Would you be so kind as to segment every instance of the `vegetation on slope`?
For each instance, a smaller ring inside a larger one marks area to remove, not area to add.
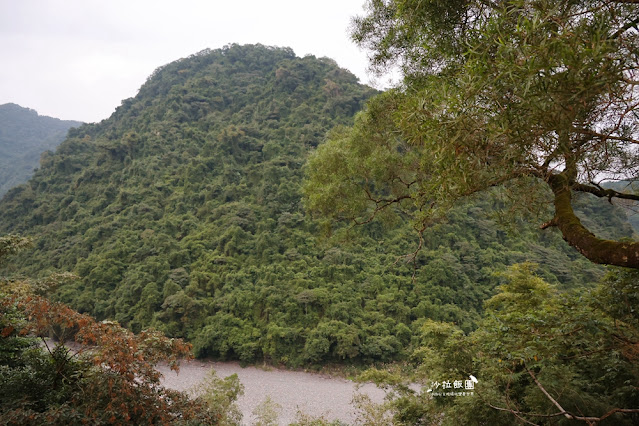
[[[639,357],[639,324],[636,309],[639,277],[636,271],[615,269],[609,273],[595,290],[561,291],[536,275],[532,264],[518,264],[508,269],[498,293],[486,302],[486,310],[476,331],[467,334],[451,323],[426,321],[415,336],[416,344],[410,360],[409,375],[387,370],[370,369],[360,377],[364,380],[373,380],[391,390],[389,400],[381,406],[371,406],[368,411],[396,425],[447,425],[576,424],[635,425],[639,419],[639,398],[637,361]],[[421,382],[425,386],[415,393],[407,384]]]
[[[148,330],[136,335],[111,321],[98,322],[89,316],[76,312],[63,304],[50,301],[46,295],[52,288],[73,277],[68,274],[50,276],[43,280],[22,279],[12,280],[0,275],[0,421],[3,425],[128,424],[144,425],[157,424],[239,424],[238,412],[233,403],[241,389],[236,375],[221,380],[210,375],[197,398],[190,398],[188,394],[167,389],[160,385],[160,374],[155,367],[162,360],[177,371],[179,362],[190,355],[190,346],[180,340],[168,339],[156,331]],[[0,265],[3,266],[8,257],[30,245],[30,240],[14,236],[0,237]],[[67,340],[74,342],[73,351],[64,345]]]
[[[326,58],[296,57],[290,49],[233,45],[173,62],[157,70],[134,98],[125,100],[110,119],[73,130],[55,153],[43,156],[40,169],[27,184],[10,191],[0,204],[0,231],[33,235],[36,250],[15,259],[13,274],[43,275],[55,271],[74,271],[81,280],[60,287],[56,298],[100,319],[112,319],[136,332],[152,325],[173,337],[183,337],[193,342],[196,355],[238,359],[248,362],[264,359],[292,365],[344,360],[383,361],[402,358],[427,319],[452,322],[467,332],[476,327],[484,300],[490,297],[501,280],[494,273],[511,264],[531,260],[540,264],[539,273],[547,280],[566,289],[593,285],[603,271],[577,255],[555,232],[542,232],[522,222],[513,224],[512,233],[498,230],[496,213],[503,207],[502,193],[478,197],[450,212],[449,220],[430,228],[414,263],[396,257],[414,251],[418,243],[413,228],[402,218],[387,225],[371,224],[353,229],[339,226],[331,230],[307,216],[301,194],[306,160],[333,127],[352,124],[353,117],[375,91],[359,84],[354,76]],[[633,233],[622,215],[609,206],[593,207],[585,201],[589,219],[617,237]]]

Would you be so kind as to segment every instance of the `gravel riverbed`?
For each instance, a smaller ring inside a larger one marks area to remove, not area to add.
[[[253,367],[242,367],[236,362],[215,362],[195,360],[181,363],[179,375],[164,365],[158,367],[164,376],[163,383],[166,387],[184,391],[198,384],[213,367],[219,377],[226,377],[235,373],[244,386],[244,395],[238,399],[238,404],[243,416],[242,425],[250,425],[254,423],[253,410],[268,397],[282,407],[278,420],[280,425],[288,425],[294,421],[298,411],[314,416],[323,416],[330,421],[339,420],[351,425],[355,420],[357,414],[351,400],[356,392],[367,394],[373,402],[383,403],[385,392],[372,384],[365,384],[356,389],[356,383],[342,378],[313,373],[286,370],[274,368],[264,369]]]

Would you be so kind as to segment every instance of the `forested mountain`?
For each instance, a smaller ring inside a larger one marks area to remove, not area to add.
[[[62,120],[45,116],[40,116],[36,111],[10,103],[9,104],[0,105],[0,197],[11,188],[27,181],[32,174],[34,169],[38,167],[40,156],[44,151],[55,149],[59,143],[63,141],[69,128],[79,126],[83,123],[76,121]]]
[[[156,69],[134,98],[126,99],[108,120],[74,129],[55,152],[43,155],[40,168],[29,182],[8,192],[0,204],[0,233],[18,233],[35,237],[35,249],[17,258],[12,273],[42,275],[56,270],[76,272],[80,280],[59,289],[58,298],[101,319],[114,319],[135,331],[151,326],[194,343],[197,355],[236,358],[249,362],[264,358],[292,365],[347,359],[388,360],[399,358],[427,319],[453,322],[468,332],[475,327],[483,301],[493,295],[504,266],[529,260],[540,264],[539,273],[549,282],[562,287],[589,286],[601,277],[603,269],[582,258],[552,229],[540,231],[535,224],[517,222],[509,233],[496,224],[501,194],[497,192],[456,208],[447,221],[430,228],[414,264],[397,257],[415,251],[418,236],[406,222],[329,229],[306,214],[301,191],[306,158],[334,126],[347,125],[376,91],[358,83],[356,77],[327,58],[296,57],[291,49],[234,45],[203,52]],[[594,207],[583,198],[584,219],[616,238],[633,234],[622,212],[606,205]]]

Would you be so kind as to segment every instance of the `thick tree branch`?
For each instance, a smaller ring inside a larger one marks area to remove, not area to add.
[[[639,140],[627,137],[620,136],[616,136],[609,134],[603,134],[586,129],[578,128],[573,128],[573,131],[577,133],[594,137],[599,138],[603,141],[610,140],[614,140],[632,143],[635,144],[639,144]]]
[[[556,223],[566,241],[588,259],[594,263],[612,265],[639,269],[639,243],[630,243],[599,239],[583,226],[580,220],[575,214],[571,204],[571,195],[572,189],[567,177],[563,173],[549,175],[547,181],[554,194],[555,218]]]
[[[607,198],[610,200],[613,198],[625,199],[639,201],[639,195],[619,192],[612,189],[605,189],[589,185],[581,184],[577,183],[572,186],[572,189],[579,192],[586,192],[594,195],[601,198]]]
[[[638,17],[633,20],[628,22],[622,27],[614,33],[611,37],[613,39],[617,38],[622,34],[631,28],[635,27],[636,28],[639,23],[639,17]],[[639,4],[639,1],[633,0],[629,1],[622,2],[625,3],[632,3]]]
[[[550,227],[554,227],[558,225],[556,217],[540,225],[540,229],[544,230]]]

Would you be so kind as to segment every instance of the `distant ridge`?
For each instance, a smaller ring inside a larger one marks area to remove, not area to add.
[[[65,138],[69,128],[79,126],[84,123],[77,121],[65,120],[39,115],[35,110],[12,103],[0,105],[0,198],[11,188],[27,181],[32,174],[34,169],[39,166],[40,155],[45,151],[55,149]]]

